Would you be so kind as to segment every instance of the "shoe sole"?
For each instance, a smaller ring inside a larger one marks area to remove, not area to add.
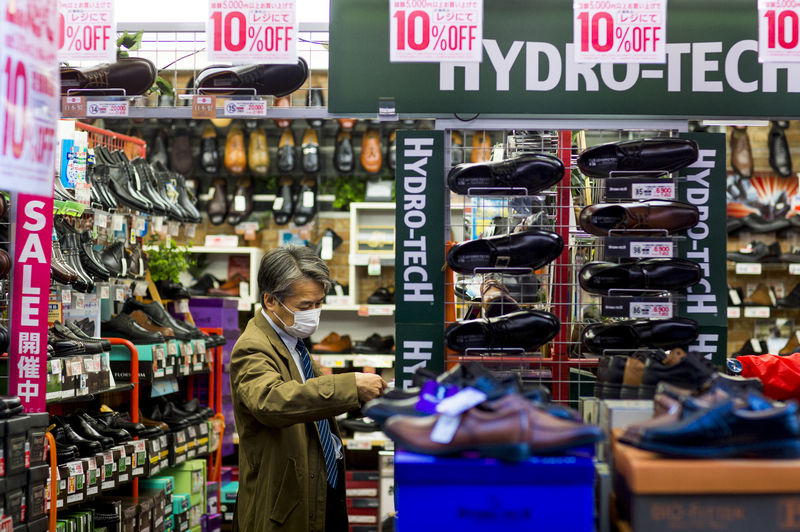
[[[627,385],[623,384],[621,390],[620,399],[629,400],[635,400],[639,399],[639,393],[640,385]]]
[[[719,446],[711,447],[689,446],[679,446],[654,442],[639,442],[636,447],[646,450],[672,456],[690,458],[731,458],[738,457],[761,458],[780,458],[787,459],[800,457],[800,440],[794,439],[783,439],[738,446]]]
[[[656,386],[642,385],[638,388],[638,395],[636,398],[643,400],[649,400],[654,398],[656,390]]]
[[[622,384],[611,384],[605,383],[598,386],[598,390],[599,392],[597,396],[601,399],[621,399]]]

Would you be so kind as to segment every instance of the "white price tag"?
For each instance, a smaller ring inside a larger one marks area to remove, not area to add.
[[[113,216],[112,214],[112,230],[115,231],[121,231],[123,230],[124,218],[123,216],[118,214],[114,214]]]
[[[573,0],[573,38],[576,63],[666,63],[666,30],[667,0],[653,0],[646,2],[594,2],[587,0]]]
[[[304,208],[313,208],[314,204],[315,195],[313,191],[308,190],[303,193],[302,204]]]
[[[169,232],[170,236],[178,237],[180,228],[180,223],[175,221],[169,221]]]
[[[674,250],[673,242],[631,242],[630,247],[630,258],[668,258],[673,256]]]
[[[630,318],[669,319],[673,317],[673,306],[671,302],[630,302]]]
[[[110,297],[110,286],[106,284],[101,284],[99,287],[99,295],[100,299],[109,299]]]
[[[367,450],[365,451],[371,450],[372,446],[371,440],[361,440],[351,439],[347,441],[346,448],[349,450]]]
[[[456,416],[440,415],[439,418],[433,428],[430,436],[431,440],[437,443],[446,444],[451,442],[460,424],[460,415]]]
[[[278,197],[274,200],[272,208],[273,211],[279,211],[283,208],[284,202],[284,198],[282,197]]]
[[[391,62],[467,62],[480,63],[482,59],[483,13],[484,9],[483,0],[475,0],[468,2],[420,2],[416,0],[392,0],[389,4],[390,41],[389,45]]]
[[[62,290],[61,295],[62,303],[66,305],[70,305],[71,303],[71,290],[67,289],[63,289],[65,290]]]
[[[106,229],[108,226],[108,216],[105,212],[101,211],[95,211],[94,218],[94,226],[98,228]]]
[[[186,238],[192,238],[195,236],[196,232],[196,228],[197,224],[186,224],[184,228]]]
[[[80,311],[84,310],[85,306],[85,297],[83,293],[77,292],[76,291],[75,298],[75,309],[79,311]]]
[[[161,233],[163,230],[164,221],[164,217],[162,216],[154,216],[152,219],[151,224],[152,222],[153,231],[157,233]]]
[[[741,305],[741,299],[737,290],[735,289],[730,289],[729,292],[729,300],[730,298],[732,304],[736,306]]]
[[[87,117],[109,117],[113,118],[128,117],[129,103],[126,101],[91,101],[87,103]]]
[[[391,316],[394,312],[394,305],[367,305],[369,316]]]
[[[234,211],[240,212],[244,212],[246,208],[246,199],[244,196],[238,195],[234,197]]]
[[[487,398],[486,394],[474,388],[468,387],[463,389],[454,395],[444,399],[436,405],[436,410],[438,413],[450,416],[457,416],[463,413],[479,404],[484,402]]]
[[[224,116],[229,117],[255,117],[262,118],[267,115],[267,102],[263,100],[230,100],[224,105],[223,112]]]
[[[631,187],[631,195],[632,199],[640,199],[644,200],[651,199],[663,199],[668,200],[675,199],[676,195],[675,183],[656,184],[658,183],[633,183]]]
[[[761,275],[762,271],[762,265],[759,263],[736,263],[736,274],[747,275]]]
[[[114,292],[114,300],[116,301],[120,301],[120,302],[125,300],[125,289],[122,287],[115,287]]]
[[[770,307],[766,306],[745,306],[744,309],[744,316],[747,318],[770,318]]]
[[[248,2],[209,0],[209,12],[207,26],[207,46],[209,63],[249,64],[254,63],[290,64],[297,62],[297,29],[296,0],[283,0],[279,2]]]
[[[800,263],[791,263],[793,264],[789,264],[789,274],[794,275],[800,275]]]
[[[730,319],[737,319],[741,317],[741,308],[739,307],[728,307],[727,310],[727,317]]]
[[[107,0],[59,0],[60,32],[58,42],[62,44],[58,51],[58,60],[62,62],[85,61],[112,63],[116,61],[116,29],[114,3]]]
[[[795,62],[800,61],[800,0],[758,0],[759,29],[759,62],[765,63],[770,62]]]
[[[379,276],[381,273],[381,268],[380,257],[374,256],[370,256],[368,264],[368,275],[373,276]]]
[[[143,297],[147,295],[148,287],[148,283],[144,281],[138,281],[134,283],[134,295],[139,297]]]
[[[323,236],[321,243],[321,250],[320,255],[323,260],[333,260],[333,238],[330,236]]]
[[[190,312],[189,307],[188,300],[185,299],[181,299],[177,301],[177,312],[182,313],[186,313]]]
[[[144,218],[143,217],[135,216],[134,219],[134,227],[137,232],[142,232],[144,231],[146,226],[146,222]]]

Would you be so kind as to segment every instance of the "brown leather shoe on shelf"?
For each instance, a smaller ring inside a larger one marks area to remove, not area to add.
[[[268,172],[270,160],[268,151],[267,136],[263,129],[259,128],[250,133],[248,149],[248,165],[253,174],[261,176],[266,176]]]
[[[144,417],[140,410],[139,417],[139,422],[146,426],[153,426],[157,427],[166,432],[170,432],[170,427],[166,423],[159,421],[152,420],[148,418]]]
[[[793,331],[785,346],[779,351],[779,355],[785,356],[794,353],[800,346],[800,330],[796,331]]]
[[[147,314],[140,310],[136,310],[131,313],[130,316],[135,322],[148,331],[161,333],[167,339],[176,337],[173,329],[159,326],[152,322],[152,321]]]
[[[217,288],[211,288],[207,291],[209,295],[225,296],[240,297],[240,283],[246,281],[246,279],[238,273]]]
[[[125,89],[125,96],[141,95],[151,88],[155,82],[157,74],[156,68],[152,62],[143,58],[133,57],[121,58],[114,63],[104,63],[82,68],[70,67],[61,67],[60,72],[61,84],[61,94],[67,96],[70,89]],[[100,96],[123,96],[122,90],[109,90],[107,91],[84,92],[83,95]],[[77,92],[71,94],[78,95],[82,93]]]
[[[774,292],[771,287],[763,283],[759,283],[752,294],[744,299],[744,304],[747,305],[765,306],[774,307],[778,303]]]
[[[319,343],[314,344],[310,352],[324,354],[333,354],[352,353],[352,344],[350,336],[348,335],[341,336],[334,332],[332,332]]]
[[[638,396],[638,390],[641,385],[645,366],[645,362],[636,356],[629,356],[624,369],[621,396],[622,399],[636,399]]]
[[[749,139],[746,126],[740,126],[738,127],[733,127],[731,131],[730,141],[731,163],[732,168],[743,178],[748,178],[752,177],[754,166],[753,158]]]
[[[288,108],[292,106],[291,101],[289,96],[279,98],[275,98],[273,103],[273,107],[278,108]],[[275,119],[274,121],[279,128],[286,128],[290,127],[292,123],[292,119]]]
[[[244,133],[242,129],[238,124],[233,124],[229,130],[227,135],[224,158],[224,163],[227,170],[234,175],[242,174],[245,170],[247,165],[244,137]]]
[[[380,135],[378,131],[374,129],[368,129],[364,134],[362,138],[361,161],[364,170],[370,173],[376,173],[381,169],[382,163],[382,157],[380,141]]]
[[[486,162],[490,160],[492,149],[492,143],[491,136],[485,131],[479,131],[473,133],[472,141],[471,160],[472,163]]]
[[[481,290],[481,303],[483,310],[483,317],[487,318],[500,316],[521,310],[518,304],[510,295],[507,288],[501,281],[493,279],[487,279],[482,283]]]
[[[694,227],[699,221],[699,209],[693,205],[677,201],[654,200],[640,202],[609,204],[597,204],[586,207],[580,212],[580,226],[588,233],[599,236],[607,236],[616,232],[618,235],[663,236]]]

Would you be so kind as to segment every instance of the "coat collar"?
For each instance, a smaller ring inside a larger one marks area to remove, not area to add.
[[[254,319],[256,325],[268,339],[275,349],[277,353],[283,357],[289,363],[289,367],[292,368],[295,366],[293,359],[286,346],[278,334],[264,316],[260,310],[256,312]]]

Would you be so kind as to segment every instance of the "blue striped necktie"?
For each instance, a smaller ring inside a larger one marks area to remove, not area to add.
[[[336,456],[333,439],[328,419],[324,419],[316,422],[317,427],[323,451],[327,470],[327,479],[330,486],[335,488],[337,484],[338,473]],[[300,355],[306,380],[314,378],[312,366],[309,354],[302,339],[298,339],[296,346],[296,350]]]

